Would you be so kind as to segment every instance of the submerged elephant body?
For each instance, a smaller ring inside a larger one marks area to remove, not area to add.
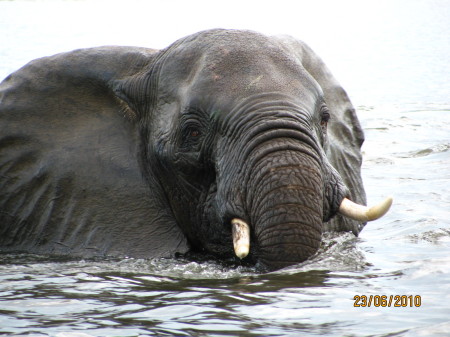
[[[225,258],[233,255],[232,219],[249,226],[249,251],[240,256],[272,269],[302,262],[317,251],[324,230],[329,229],[359,232],[364,224],[336,215],[344,197],[365,204],[365,195],[360,173],[363,133],[348,97],[319,58],[303,43],[287,37],[268,37],[249,31],[211,30],[187,36],[161,51],[130,47],[102,47],[75,51],[36,60],[5,79],[0,88],[0,250],[90,256],[160,257],[195,251]]]

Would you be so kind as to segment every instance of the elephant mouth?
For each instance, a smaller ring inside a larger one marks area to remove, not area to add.
[[[381,202],[371,207],[357,204],[346,198],[342,199],[338,212],[345,217],[362,222],[367,222],[376,220],[384,216],[389,210],[393,201],[392,197],[389,197]],[[240,260],[244,258],[250,253],[250,239],[251,235],[250,230],[250,226],[246,221],[236,218],[231,220],[233,246],[235,254]]]

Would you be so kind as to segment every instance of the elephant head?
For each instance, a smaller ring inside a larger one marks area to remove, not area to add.
[[[330,163],[324,149],[328,145],[327,124],[333,117],[333,111],[329,108],[321,84],[305,67],[299,53],[293,53],[281,40],[246,31],[211,30],[186,37],[157,53],[150,64],[136,74],[114,81],[114,93],[127,104],[128,115],[132,115],[140,129],[140,163],[150,189],[164,198],[176,221],[191,245],[191,249],[225,257],[233,255],[233,248],[238,257],[256,261],[270,270],[302,262],[315,253],[319,247],[325,223],[339,212],[362,221],[374,219],[386,212],[390,201],[374,210],[351,204],[351,193],[338,172]]]

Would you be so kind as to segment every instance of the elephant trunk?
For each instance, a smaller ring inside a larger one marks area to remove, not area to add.
[[[320,245],[323,228],[323,222],[328,220],[338,212],[347,217],[361,221],[373,221],[384,215],[392,204],[391,197],[376,206],[370,207],[358,205],[347,199],[349,193],[337,171],[309,145],[291,140],[285,139],[277,144],[260,148],[247,159],[250,170],[241,181],[237,194],[246,197],[241,202],[246,210],[245,220],[236,217],[231,220],[233,241],[236,256],[243,258],[250,253],[250,243],[256,247],[252,250],[262,264],[270,269],[280,268],[305,261],[317,251]]]
[[[298,148],[276,151],[266,156],[253,168],[256,168],[250,178],[247,199],[254,239],[257,246],[257,253],[259,261],[265,266],[278,268],[302,262],[315,253],[319,247],[322,233],[324,186],[322,179],[321,168],[318,160],[311,151],[302,151]]]

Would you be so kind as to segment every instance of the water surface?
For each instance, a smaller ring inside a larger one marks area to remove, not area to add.
[[[273,273],[260,274],[250,267],[224,265],[212,261],[158,260],[75,260],[33,255],[0,255],[0,335],[76,337],[97,336],[296,336],[300,335],[349,336],[448,336],[450,329],[450,88],[449,3],[442,1],[384,1],[370,2],[350,1],[284,2],[276,3],[231,1],[212,8],[208,2],[187,2],[177,1],[151,2],[129,1],[125,3],[74,1],[0,1],[0,74],[1,78],[33,58],[82,47],[110,44],[134,45],[161,48],[178,38],[201,29],[218,27],[255,29],[267,33],[286,33],[305,40],[322,56],[349,93],[357,108],[365,133],[363,176],[370,203],[393,194],[395,202],[391,212],[385,217],[368,225],[358,238],[350,234],[326,234],[319,253],[303,264]],[[398,307],[377,305],[355,307],[355,295],[367,297],[405,295],[422,301]]]

